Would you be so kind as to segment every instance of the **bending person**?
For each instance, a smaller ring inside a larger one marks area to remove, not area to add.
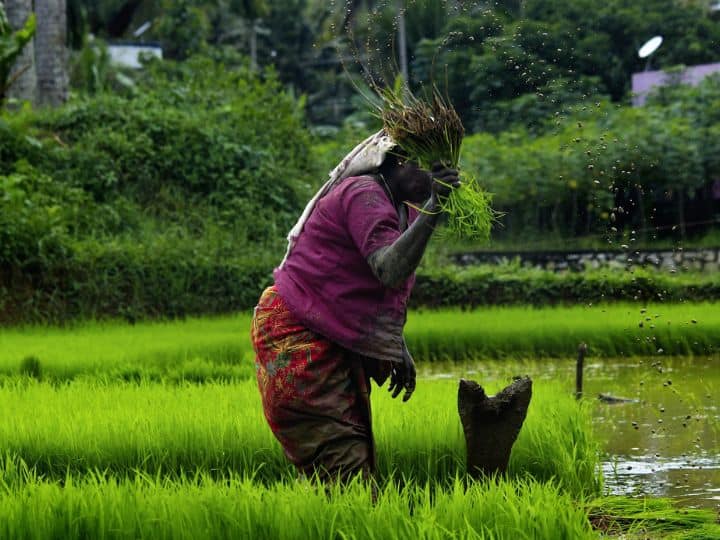
[[[407,301],[414,283],[414,274],[440,215],[438,198],[460,184],[457,171],[436,165],[431,173],[406,160],[392,140],[382,131],[361,142],[332,172],[329,180],[308,204],[290,235],[287,255],[274,274],[275,284],[264,291],[255,310],[251,332],[256,355],[257,379],[266,419],[288,458],[303,475],[320,474],[321,478],[345,480],[361,471],[367,478],[375,473],[375,455],[369,398],[371,377],[380,386],[390,377],[389,389],[394,399],[404,390],[403,401],[408,401],[415,389],[415,365],[403,339]],[[405,202],[423,205],[423,212],[418,213]]]

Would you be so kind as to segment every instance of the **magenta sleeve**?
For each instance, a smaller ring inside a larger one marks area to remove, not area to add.
[[[354,182],[352,188],[348,190],[343,198],[342,205],[349,234],[363,258],[367,259],[370,255],[379,249],[390,245],[400,236],[398,215],[385,191],[373,178],[364,177]]]

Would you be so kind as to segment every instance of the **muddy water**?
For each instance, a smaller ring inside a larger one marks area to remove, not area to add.
[[[720,508],[720,358],[667,358],[659,356],[651,358],[586,360],[584,376],[584,397],[593,403],[594,424],[605,451],[603,467],[607,492],[613,494],[671,496],[686,506]],[[429,377],[467,377],[486,384],[518,374],[529,374],[535,381],[558,380],[566,384],[569,392],[574,392],[575,359],[529,362],[504,362],[478,361],[455,366],[435,365],[422,367],[422,375]],[[600,401],[599,394],[629,399],[634,401],[613,404]]]

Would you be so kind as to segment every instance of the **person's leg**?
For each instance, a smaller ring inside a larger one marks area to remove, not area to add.
[[[371,426],[369,384],[361,358],[309,331],[294,319],[275,290],[270,288],[263,296],[255,312],[252,335],[256,353],[257,378],[266,418],[274,434],[283,447],[286,455],[302,475],[311,476],[316,475],[325,480],[340,479],[343,483],[359,473],[369,479],[375,474],[375,452]]]
[[[352,382],[355,393],[352,417],[359,420],[359,424],[363,426],[361,430],[362,434],[357,436],[335,441],[325,447],[321,453],[320,460],[323,464],[323,474],[326,481],[347,483],[360,474],[363,481],[370,483],[373,503],[377,500],[378,491],[376,463],[376,451],[372,427],[372,418],[370,396],[370,381],[365,369],[363,358],[346,351],[347,361],[350,367],[349,372],[349,377]]]
[[[367,436],[334,441],[324,445],[316,460],[300,474],[306,477],[311,476],[326,484],[328,494],[332,491],[332,487],[338,484],[345,485],[359,477],[364,482],[368,484],[371,490],[371,497],[374,504],[377,500],[378,494],[378,486],[374,462],[374,450],[371,440]]]
[[[371,477],[374,473],[372,461],[372,451],[370,443],[367,437],[351,437],[327,442],[321,448],[313,463],[305,467],[305,472],[316,473],[322,481],[347,483],[358,475],[367,478]]]

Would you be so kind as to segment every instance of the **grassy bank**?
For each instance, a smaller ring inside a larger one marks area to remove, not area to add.
[[[574,355],[580,342],[588,343],[590,356],[671,355],[716,355],[720,334],[720,309],[712,303],[643,305],[615,304],[534,309],[525,307],[498,307],[473,310],[412,311],[409,315],[406,338],[417,361],[454,360],[483,357],[492,358],[519,357],[525,358],[566,357]],[[165,323],[93,323],[67,328],[29,327],[0,330],[0,375],[16,375],[22,371],[50,380],[67,380],[86,374],[128,380],[148,379],[169,381],[238,380],[254,377],[253,353],[249,335],[250,314],[244,313],[226,317],[190,319]]]
[[[414,313],[408,317],[407,335],[410,348],[419,359],[462,359],[470,357],[502,358],[507,356],[536,357],[559,357],[575,355],[580,342],[588,343],[591,356],[674,355],[715,354],[720,336],[720,311],[715,303],[656,304],[605,304],[535,309],[526,307],[482,308],[472,311],[445,310]]]
[[[149,322],[133,325],[122,322],[112,323],[90,323],[67,328],[49,327],[30,327],[0,330],[0,373],[17,374],[28,357],[36,357],[41,377],[48,379],[70,379],[83,374],[98,375],[128,380],[170,378],[194,380],[233,378],[247,378],[254,375],[253,354],[250,338],[250,315],[246,313],[230,317],[191,319],[168,322]]]

